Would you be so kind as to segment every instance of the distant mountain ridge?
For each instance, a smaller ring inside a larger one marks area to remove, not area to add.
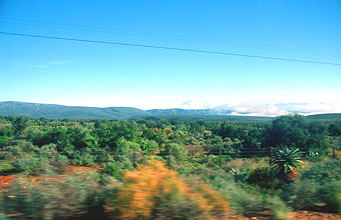
[[[9,101],[5,102],[0,102],[0,115],[13,115],[11,116],[25,115],[36,118],[42,117],[52,119],[106,119],[110,120],[115,119],[121,120],[128,119],[135,116],[148,115],[145,111],[140,109],[128,107],[110,107],[104,108],[92,107],[70,106],[59,105],[53,104],[48,104],[32,103],[20,102]]]
[[[45,117],[43,118],[58,119],[105,119],[110,120],[115,119],[119,120],[136,119],[142,119],[157,115],[228,115],[232,112],[229,110],[201,109],[181,109],[177,108],[171,109],[158,109],[144,110],[131,107],[108,107],[104,108],[94,107],[72,106],[68,106],[53,104],[30,103],[11,101],[7,101],[3,102],[0,102],[0,115],[5,116],[10,115],[14,116],[25,115],[36,118]]]
[[[186,121],[201,120],[238,120],[244,118],[261,120],[265,119],[269,120],[272,117],[267,117],[235,116],[231,115],[232,110],[226,109],[182,109],[178,108],[168,109],[156,109],[146,110],[130,107],[108,107],[104,108],[94,107],[72,106],[68,106],[53,104],[49,104],[31,103],[11,101],[7,101],[3,102],[0,102],[0,116],[8,116],[10,115],[15,116],[24,115],[39,119],[40,117],[52,119],[94,119],[117,120],[140,119],[171,120],[182,120]],[[324,114],[307,116],[308,118],[322,120],[336,120],[341,121],[341,114],[338,113],[334,114]]]

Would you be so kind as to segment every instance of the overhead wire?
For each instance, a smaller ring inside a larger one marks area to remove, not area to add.
[[[81,31],[92,32],[114,34],[125,35],[138,36],[149,37],[160,38],[176,40],[183,40],[192,41],[189,39],[179,38],[169,37],[157,34],[150,33],[144,32],[137,32],[124,30],[114,29],[110,29],[100,28],[100,30],[92,29],[93,28],[87,29],[80,26],[82,28],[77,27],[78,25],[76,27],[72,27],[74,25],[67,25],[71,27],[49,26],[37,24],[35,24],[16,22],[4,21],[0,21],[0,23],[16,24],[29,26],[45,28],[50,28],[67,30],[76,31]]]
[[[85,26],[87,25],[70,24],[54,22],[39,21],[35,20],[30,20],[13,18],[1,17],[0,15],[0,22],[4,23],[24,25],[37,27],[48,28],[52,28],[70,30],[85,31],[89,32],[108,33],[112,33],[122,35],[149,37],[168,39],[174,40],[185,41],[199,41],[203,43],[214,43],[232,45],[240,47],[256,48],[265,49],[276,50],[280,51],[306,53],[314,53],[314,51],[301,49],[293,48],[282,48],[265,45],[256,44],[247,42],[240,42],[223,40],[215,39],[207,39],[195,37],[182,36],[165,34],[147,32],[145,31],[141,31],[122,29],[118,29],[105,27]],[[326,56],[330,56],[335,57],[332,55],[328,55]],[[55,25],[53,26],[46,26],[48,25]],[[322,51],[315,51],[320,53]],[[38,25],[43,24],[45,25]]]
[[[95,43],[113,45],[123,46],[136,47],[144,48],[157,49],[177,51],[200,53],[220,55],[240,57],[252,58],[272,60],[282,61],[295,62],[303,63],[318,64],[326,65],[341,66],[341,63],[337,63],[320,61],[307,60],[287,58],[276,57],[255,55],[238,53],[223,52],[217,51],[203,50],[186,48],[172,47],[162,46],[143,44],[137,44],[121,42],[114,42],[108,41],[94,40],[75,38],[70,38],[51,36],[41,35],[27,34],[10,32],[6,32],[0,31],[0,34],[5,35],[36,38],[58,40],[71,41],[89,43]]]

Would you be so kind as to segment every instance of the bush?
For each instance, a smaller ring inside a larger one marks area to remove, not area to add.
[[[146,166],[139,166],[137,171],[126,172],[124,179],[123,186],[118,193],[116,198],[110,199],[105,207],[107,213],[114,219],[223,219],[226,215],[228,211],[228,203],[224,200],[218,192],[214,191],[207,185],[198,185],[191,189],[180,179],[176,176],[177,174],[175,171],[165,168],[163,163],[159,161],[150,161],[150,165]]]
[[[183,146],[176,143],[168,143],[166,146],[165,150],[168,154],[168,156],[173,158],[176,161],[183,161],[187,158],[188,154],[188,153],[187,149]]]
[[[205,181],[211,184],[213,188],[222,193],[225,199],[229,201],[230,206],[231,210],[237,214],[246,216],[250,217],[255,216],[262,216],[266,212],[270,212],[273,219],[285,219],[290,217],[286,216],[290,209],[280,199],[273,191],[270,196],[269,194],[263,194],[268,192],[268,190],[263,193],[262,192],[258,186],[254,187],[247,184],[243,181],[236,179],[236,175],[242,175],[240,174],[233,174],[230,169],[229,173],[224,172],[218,170],[210,175],[206,176]],[[259,168],[251,171],[251,176],[256,174],[260,172],[261,174],[265,170],[266,175],[270,174],[269,167],[265,167],[263,168]],[[281,191],[277,190],[276,194]]]
[[[94,155],[94,152],[83,152],[77,155],[76,156],[74,160],[77,162],[77,165],[84,166],[92,166],[96,165],[95,160],[96,162],[96,155]]]
[[[127,165],[129,166],[123,166],[128,164],[116,162],[115,160],[111,159],[109,159],[109,161],[105,163],[102,163],[101,166],[103,168],[103,172],[117,179],[118,179],[122,180],[124,173],[125,169],[127,169],[132,168],[132,164]]]
[[[331,160],[326,160],[314,164],[311,168],[302,171],[300,178],[288,186],[286,190],[286,198],[293,207],[298,210],[302,210],[321,211],[339,213],[341,212],[341,170],[340,165],[337,161]]]
[[[119,156],[119,158],[128,160],[134,166],[136,166],[138,164],[143,163],[144,159],[142,150],[139,144],[131,141],[128,141],[122,137],[116,141],[116,149],[114,150],[114,154]]]
[[[31,143],[32,142],[21,140],[12,140],[8,142],[8,145],[3,147],[3,151],[5,154],[7,158],[20,156],[24,153],[33,153],[37,151],[39,149]]]
[[[6,214],[0,212],[0,219],[3,220],[9,220],[9,219],[6,215]]]
[[[325,183],[338,180],[341,180],[341,166],[340,162],[337,161],[332,159],[326,158],[327,159],[314,163],[313,163],[311,167],[303,171],[300,177],[300,179],[307,180],[315,179],[320,181],[320,182],[324,184]]]
[[[291,210],[279,197],[275,196],[272,197],[267,199],[267,204],[268,202],[270,210],[272,218],[272,219],[277,220],[287,220],[294,219],[290,215],[289,213]]]
[[[299,180],[291,185],[289,201],[293,207],[297,210],[324,211],[327,212],[341,213],[341,181],[333,182],[321,184],[318,180],[314,179],[312,180]]]
[[[221,187],[219,190],[230,203],[231,210],[239,214],[250,217],[262,214],[266,209],[267,211],[266,205],[266,201],[264,197],[259,193],[258,192],[247,189],[233,182],[225,182],[224,185],[226,186]]]
[[[39,165],[39,161],[37,158],[30,156],[25,156],[27,157],[20,158],[16,160],[14,160],[11,164],[14,168],[20,172],[26,171],[24,172],[30,173],[34,171]]]
[[[48,144],[50,145],[45,145],[40,148],[38,152],[39,165],[37,170],[39,174],[41,174],[54,175],[58,170],[62,170],[68,163],[68,161],[67,157],[60,154],[58,152],[56,149],[56,145],[54,144]]]
[[[73,216],[77,216],[81,211],[85,211],[99,204],[101,200],[102,193],[102,188],[99,184],[99,176],[93,172],[82,173],[77,173],[72,176],[67,176],[64,180],[63,177],[47,178],[39,178],[33,179],[21,178],[14,180],[10,187],[9,187],[3,192],[0,206],[6,214],[14,215],[18,219],[42,219],[46,220],[59,219],[64,219]]]
[[[263,189],[275,189],[279,188],[280,182],[273,174],[271,167],[260,167],[250,171],[249,175],[246,181],[250,184],[256,185]]]
[[[0,160],[0,176],[1,174],[3,175],[5,173],[9,173],[15,171],[15,168],[11,165],[10,161],[6,160]]]
[[[29,174],[35,173],[36,174],[44,174],[53,175],[57,171],[63,167],[68,164],[68,160],[65,156],[61,155],[57,152],[56,147],[53,143],[49,145],[45,145],[38,149],[34,152],[29,153],[25,152],[18,146],[10,146],[6,151],[9,158],[12,158],[11,164],[17,171],[22,172]],[[17,157],[13,157],[14,154]]]
[[[19,140],[17,141],[11,141],[10,145],[3,148],[3,152],[1,154],[1,158],[6,160],[10,165],[11,168],[12,166],[13,171],[15,170],[21,172],[25,171],[27,172],[31,172],[35,170],[39,165],[39,161],[37,157],[37,153],[38,149],[37,147],[33,146],[31,142],[23,141]]]

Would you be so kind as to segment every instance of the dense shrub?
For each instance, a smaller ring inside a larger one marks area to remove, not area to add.
[[[322,211],[340,213],[341,211],[341,170],[340,163],[334,160],[323,160],[325,161],[318,162],[306,170],[303,170],[301,174],[299,179],[290,184],[287,189],[286,194],[288,202],[296,209],[303,210]]]
[[[29,142],[19,142],[17,145],[5,147],[2,154],[4,159],[10,162],[11,166],[18,172],[25,172],[26,174],[30,174],[34,173],[35,175],[42,174],[54,174],[58,170],[64,167],[68,163],[68,159],[64,156],[58,153],[54,144],[45,145],[40,148],[35,147]]]
[[[273,173],[271,167],[267,166],[269,167],[260,167],[255,169],[251,171],[250,172],[246,181],[250,184],[259,186],[260,188],[265,189],[275,189],[279,188],[280,182]]]
[[[292,185],[290,190],[291,192],[290,202],[295,209],[300,210],[322,211],[340,213],[341,211],[341,181],[322,184],[317,181],[319,180],[314,179],[312,180],[298,180]]]
[[[7,143],[9,139],[9,137],[13,135],[13,129],[12,131],[8,125],[4,126],[1,126],[1,123],[0,125],[0,147]]]
[[[126,172],[124,179],[124,184],[118,193],[116,198],[109,200],[106,206],[106,211],[110,214],[113,219],[203,219],[223,219],[226,215],[228,211],[228,203],[224,200],[218,192],[214,191],[207,185],[198,185],[192,189],[180,179],[175,171],[165,168],[161,161],[150,161],[150,165],[146,166],[139,166],[137,171]]]
[[[232,181],[228,182],[222,182],[218,181],[220,185],[219,190],[223,195],[230,203],[231,210],[239,214],[251,217],[262,214],[266,209],[266,202],[264,198],[259,192],[252,191],[242,187],[241,185],[236,183]]]
[[[33,145],[32,144],[31,142],[19,140],[14,140],[9,142],[8,141],[8,145],[3,147],[2,157],[6,159],[16,159],[24,156],[25,152],[27,154],[31,154],[36,152],[39,149]]]
[[[39,166],[39,162],[37,158],[32,156],[24,156],[26,157],[19,158],[13,161],[11,164],[17,171],[21,172],[25,171],[28,173],[30,173],[34,171]]]
[[[0,212],[0,219],[3,220],[9,220],[9,217],[5,215],[7,214],[3,213]]]
[[[221,192],[225,199],[229,201],[231,211],[239,215],[249,216],[247,217],[261,216],[267,213],[274,219],[289,219],[288,212],[289,214],[290,209],[278,196],[281,190],[266,190],[256,185],[255,186],[247,184],[248,178],[253,177],[255,182],[257,174],[268,176],[271,172],[269,166],[252,170],[250,171],[250,175],[245,175],[245,168],[249,166],[243,160],[236,160],[236,161],[228,163],[227,167],[232,168],[226,172],[222,170],[217,170],[213,172],[207,172],[201,177],[215,189],[220,192]],[[270,183],[265,183],[265,179],[259,178],[263,181],[263,184],[267,184],[271,187],[277,183],[273,178]],[[262,161],[254,161],[250,164],[259,163],[264,165]],[[231,172],[236,169],[239,173]]]
[[[59,219],[64,219],[71,216],[75,216],[100,203],[102,192],[101,194],[102,189],[99,183],[99,176],[93,172],[88,172],[84,173],[78,173],[71,176],[64,177],[36,178],[26,179],[28,178],[18,178],[3,192],[0,206],[6,214],[16,216],[16,219],[42,219],[46,220]]]
[[[293,220],[293,218],[290,214],[290,212],[293,210],[286,205],[284,201],[282,201],[279,197],[275,196],[274,196],[267,199],[267,203],[269,207],[272,219],[277,220]]]
[[[117,179],[123,180],[124,173],[125,171],[133,168],[133,164],[128,160],[127,161],[126,157],[120,157],[116,159],[116,160],[111,157],[112,158],[109,158],[107,162],[101,164],[102,169],[103,173],[107,174]]]
[[[59,170],[62,170],[68,163],[69,162],[66,156],[59,154],[57,150],[56,149],[56,145],[54,144],[48,144],[50,145],[45,145],[40,148],[38,152],[38,158],[39,162],[38,171],[37,169],[38,174],[45,174],[52,175]]]
[[[168,154],[169,157],[172,157],[172,159],[177,161],[181,161],[185,160],[188,154],[187,149],[185,147],[175,143],[169,143],[168,145],[167,143],[165,150]]]

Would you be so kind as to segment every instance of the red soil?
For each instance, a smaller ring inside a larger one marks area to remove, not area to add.
[[[103,169],[98,166],[94,167],[93,167],[71,166],[69,166],[65,168],[64,174],[69,175],[77,171],[92,171],[100,169]],[[18,178],[18,177],[11,175],[7,175],[9,176],[0,176],[0,192],[7,186],[11,184],[14,179]],[[44,177],[35,176],[31,177],[24,178],[27,179],[33,180],[34,183],[36,183],[42,180],[43,179],[48,181],[52,181],[52,180],[57,178],[53,177]],[[62,180],[65,178],[63,177],[57,177],[58,180]],[[24,177],[19,177],[22,178]]]
[[[299,212],[292,212],[288,215],[292,217],[291,219],[294,220],[341,220],[341,214],[324,213],[316,212],[301,211]],[[250,218],[238,216],[230,216],[225,220],[269,220],[272,218],[270,217],[252,217]]]
[[[302,220],[340,220],[341,218],[341,214],[322,213],[318,212],[311,212],[303,211],[301,212],[295,212],[295,218],[293,219]]]
[[[2,189],[7,185],[11,184],[11,182],[17,177],[13,176],[0,176],[0,193]]]

